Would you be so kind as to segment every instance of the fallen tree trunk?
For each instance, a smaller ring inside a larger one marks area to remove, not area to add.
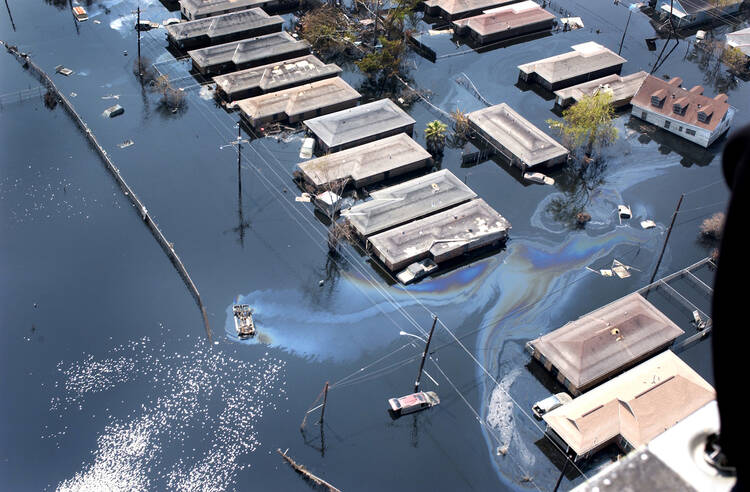
[[[276,450],[282,457],[286,461],[290,464],[294,470],[306,478],[314,483],[319,486],[325,487],[331,492],[341,492],[341,491],[329,483],[313,474],[310,472],[302,465],[297,464],[293,459],[286,454],[288,450],[283,452],[279,449]]]

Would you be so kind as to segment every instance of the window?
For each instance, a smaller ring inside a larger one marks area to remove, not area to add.
[[[678,131],[682,132],[683,128],[683,126],[680,126],[678,130]]]
[[[692,136],[696,135],[696,132],[694,130],[690,129],[686,129],[685,132],[687,134]]]
[[[641,115],[641,118],[645,120],[646,118],[647,120],[647,114],[644,110]]]
[[[665,129],[669,129],[670,128],[670,124],[671,124],[669,120],[667,120],[666,122],[665,120],[664,127]]]

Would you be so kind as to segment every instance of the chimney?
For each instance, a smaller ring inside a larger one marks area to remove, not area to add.
[[[676,87],[680,87],[682,82],[682,79],[679,77],[674,77],[668,81],[668,84],[671,86]]]
[[[688,91],[693,94],[702,95],[704,91],[704,88],[702,87],[703,86],[697,85],[695,86]]]

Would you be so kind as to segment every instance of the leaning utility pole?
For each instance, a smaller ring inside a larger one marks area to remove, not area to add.
[[[137,52],[138,74],[141,79],[143,74],[142,68],[141,57],[141,37],[140,14],[140,7],[138,3],[137,10],[137,24],[136,22],[137,40],[138,45],[137,48]]]
[[[433,315],[433,322],[425,347],[422,357],[419,370],[414,389],[414,393],[417,393],[419,391],[420,381],[431,340],[433,335],[436,324],[438,319],[436,315]]]
[[[682,202],[684,198],[685,194],[682,194],[679,199],[677,206],[673,214],[669,228],[659,257],[655,268],[651,278],[649,284],[653,283],[658,271],[661,262],[674,225],[675,220],[680,208]]]

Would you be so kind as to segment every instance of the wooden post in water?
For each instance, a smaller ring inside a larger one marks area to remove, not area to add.
[[[685,194],[683,193],[680,197],[675,210],[673,214],[669,228],[660,254],[655,268],[651,278],[649,284],[653,283],[658,271],[661,262],[675,222],[676,217],[678,213],[682,202],[684,198]]]
[[[438,319],[436,315],[433,315],[433,322],[425,347],[422,357],[419,370],[414,389],[414,393],[417,393],[419,390],[420,382],[426,358],[435,327]]]

